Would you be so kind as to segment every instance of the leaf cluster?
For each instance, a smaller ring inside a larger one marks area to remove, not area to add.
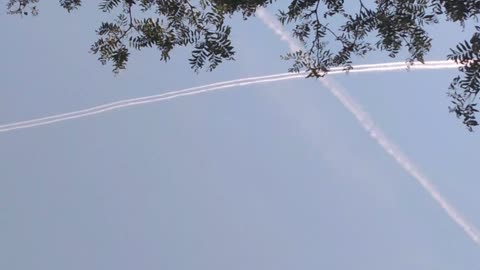
[[[423,26],[437,22],[437,17],[428,1],[421,1],[377,0],[375,9],[365,6],[362,1],[358,2],[358,11],[354,13],[345,12],[343,0],[294,0],[286,11],[280,11],[279,20],[285,24],[295,22],[293,33],[307,48],[305,51],[287,54],[285,59],[290,59],[294,61],[292,72],[301,69],[309,70],[311,76],[316,77],[325,75],[331,67],[340,66],[351,68],[351,60],[353,56],[364,56],[375,49],[387,52],[390,57],[396,57],[402,48],[407,47],[409,54],[408,62],[418,61],[424,62],[425,54],[430,50],[432,41]],[[336,27],[331,26],[330,21],[343,21]]]
[[[6,3],[7,10],[7,14],[16,15],[25,15],[31,14],[34,16],[38,15],[38,10],[37,3],[41,0],[8,0],[7,5]]]
[[[117,12],[115,20],[102,22],[96,31],[99,39],[92,44],[90,51],[98,56],[98,60],[103,64],[111,63],[115,74],[126,68],[131,49],[140,50],[147,48],[156,48],[160,53],[160,59],[168,62],[172,50],[177,47],[193,46],[193,50],[189,62],[192,68],[196,71],[206,68],[210,71],[214,69],[225,60],[232,60],[235,53],[230,40],[231,29],[225,22],[226,7],[224,3],[205,0],[196,1],[196,5],[184,0],[101,0],[98,6],[100,11],[106,13]],[[32,14],[36,15],[38,11],[36,4],[40,0],[9,0],[7,7],[10,14],[28,14],[30,9]],[[59,0],[60,5],[69,12],[78,8],[82,5],[82,0]],[[148,13],[156,14],[149,17],[141,17]],[[253,7],[249,3],[246,7]],[[242,3],[238,7],[244,7]]]
[[[432,47],[432,40],[426,30],[426,26],[438,24],[441,18],[460,24],[463,28],[469,20],[477,21],[477,16],[480,11],[480,1],[470,0],[463,1],[453,0],[376,0],[374,5],[367,6],[360,0],[358,2],[358,11],[351,13],[344,10],[344,0],[293,0],[286,10],[279,12],[279,20],[284,24],[294,23],[292,34],[302,42],[307,49],[286,54],[283,58],[294,62],[290,71],[297,72],[301,70],[307,70],[310,77],[321,77],[328,73],[331,67],[343,66],[346,71],[352,69],[351,60],[353,55],[362,57],[374,50],[384,51],[392,58],[397,56],[404,47],[410,53],[405,62],[411,64],[415,61],[424,62],[426,55]],[[480,65],[479,61],[480,41],[480,27],[476,26],[476,31],[469,41],[463,41],[453,48],[447,58],[463,66],[458,70],[464,74],[454,78],[450,86],[448,95],[452,98],[452,105],[449,110],[462,119],[468,130],[472,131],[474,126],[478,125],[475,115],[477,111],[476,106],[480,84]],[[336,28],[331,25],[333,21],[341,21]]]

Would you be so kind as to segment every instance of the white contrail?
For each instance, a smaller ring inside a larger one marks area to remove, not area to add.
[[[0,126],[0,133],[16,130],[51,124],[58,122],[85,117],[127,107],[172,99],[184,96],[194,95],[212,91],[254,84],[295,79],[304,78],[304,75],[291,75],[277,78],[258,79],[253,81],[240,82],[227,84],[218,86],[211,86],[207,88],[202,88],[205,86],[194,87],[199,89],[187,91],[188,89],[179,90],[166,93],[159,95],[151,96],[148,98],[137,98],[119,101],[98,106],[86,109],[63,114],[55,115],[47,117],[30,120],[3,125]]]
[[[158,101],[162,98],[167,96],[194,91],[195,92],[204,88],[215,87],[215,91],[217,86],[229,84],[226,88],[235,87],[236,83],[250,81],[261,80],[257,83],[261,83],[263,79],[268,79],[294,75],[293,73],[280,73],[271,75],[252,77],[245,78],[221,82],[200,86],[154,95],[118,101],[81,110],[40,118],[8,124],[0,125],[0,132],[14,126],[31,127],[33,123],[42,122],[41,126],[46,123],[51,123],[65,120],[71,119],[70,116],[79,115],[90,115],[96,111],[102,112],[110,110],[113,108],[124,107],[123,104],[128,103],[130,107],[137,102],[149,100],[153,100]],[[379,71],[393,71],[401,69],[406,69],[405,62],[394,62],[392,63],[368,64],[354,66],[354,70],[351,70],[350,73],[372,72]],[[408,69],[432,69],[455,68],[456,64],[449,62],[445,62],[449,64],[440,64],[446,61],[431,61],[424,64],[412,66]],[[336,74],[343,73],[341,68],[332,68],[331,74]],[[297,74],[306,74],[306,72],[301,72]],[[52,122],[53,119],[59,119]],[[385,66],[385,68],[381,68],[381,66]],[[373,67],[369,68],[365,69],[365,67]]]
[[[365,111],[363,111],[358,103],[343,89],[335,85],[332,81],[327,78],[322,78],[321,81],[324,85],[354,116],[360,124],[379,145],[408,173],[422,186],[456,224],[460,226],[467,235],[478,245],[480,245],[480,232],[471,224],[443,197],[432,183],[413,163],[406,155],[402,153],[396,145],[390,141],[380,128],[375,126],[374,122]],[[260,19],[278,35],[287,42],[292,51],[296,51],[298,46],[294,40],[286,33],[281,25],[275,20],[263,9],[259,9],[256,13]],[[377,68],[383,72],[392,67],[384,66],[377,66],[375,64],[369,67]]]
[[[460,226],[469,237],[478,245],[480,245],[480,232],[476,229],[474,225],[469,223],[439,192],[433,184],[413,163],[406,155],[402,153],[400,149],[392,142],[388,138],[379,127],[376,127],[373,121],[347,93],[341,89],[336,87],[332,82],[325,80],[324,84],[328,87],[335,97],[337,97],[346,108],[353,114],[360,124],[368,133],[395,161],[423,187],[440,206],[455,223]]]
[[[297,79],[305,77],[306,72],[302,72],[298,74],[284,73],[246,78],[216,83],[169,92],[161,94],[142,97],[123,100],[105,104],[81,110],[41,118],[1,125],[0,126],[0,133],[16,130],[51,124],[59,122],[98,114],[122,108],[155,102],[186,96],[224,89],[248,85],[285,80]],[[390,66],[389,63],[382,64],[354,66],[354,69],[350,70],[349,73],[378,72],[386,72],[391,71],[406,70],[405,64],[400,62],[395,65]],[[447,64],[433,64],[437,62],[431,62],[425,65],[414,65],[409,68],[411,70],[419,69],[423,70],[428,69],[440,69],[457,68],[457,65],[451,63]],[[328,73],[332,75],[346,73],[340,68],[336,68]],[[380,66],[385,64],[385,68]],[[365,68],[365,66],[375,66]]]
[[[199,90],[204,88],[213,87],[225,84],[229,84],[234,83],[252,80],[266,79],[285,76],[288,75],[292,75],[292,73],[281,73],[272,75],[251,77],[239,79],[220,82],[205,85],[194,87],[187,88],[182,90],[175,91],[159,94],[146,96],[113,102],[81,110],[40,118],[24,121],[8,124],[0,125],[0,129],[18,125],[30,124],[35,122],[39,122],[58,118],[67,117],[74,115],[93,112],[97,110],[101,110],[109,107],[133,102],[160,98],[174,94],[179,94],[181,93]]]
[[[256,15],[260,18],[262,22],[270,28],[275,34],[279,36],[281,40],[285,41],[288,45],[291,52],[295,52],[301,50],[302,46],[286,32],[283,28],[282,24],[276,19],[264,8],[258,8],[256,11]],[[369,64],[361,65],[356,66],[358,67],[377,67],[394,66],[400,64],[405,64],[405,62],[388,62],[390,63]],[[434,64],[451,64],[456,62],[450,60],[439,60],[435,61],[431,61],[424,63],[425,65]],[[420,64],[419,62],[415,62],[416,64]],[[332,68],[333,71],[337,68]]]
[[[290,51],[294,52],[300,50],[301,48],[296,42],[292,42],[292,41],[288,33],[285,32],[279,22],[272,17],[265,9],[261,8],[260,8],[258,9],[257,9],[256,13],[269,28],[275,32],[280,38],[282,40],[286,41],[289,46],[290,50]]]
[[[188,88],[181,90],[159,94],[119,101],[97,106],[82,110],[35,119],[8,124],[0,125],[0,130],[9,127],[19,125],[30,124],[36,122],[71,116],[76,114],[87,113],[108,107],[122,104],[126,102],[130,103],[130,102],[162,98],[169,95],[195,91],[205,88],[218,86],[228,84],[250,81],[268,79],[280,77],[289,76],[296,74],[307,74],[306,70],[298,73],[283,73],[261,76],[250,77],[226,81]],[[387,63],[354,65],[354,70],[348,71],[351,73],[372,72],[377,71],[392,71],[402,69],[407,69],[406,62],[391,62]],[[428,61],[423,64],[416,61],[409,69],[432,69],[455,68],[456,64],[452,61]],[[334,67],[329,74],[337,74],[345,69],[341,67]]]

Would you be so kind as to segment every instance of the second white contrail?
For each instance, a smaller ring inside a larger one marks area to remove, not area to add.
[[[327,78],[322,78],[321,81],[330,92],[341,102],[343,106],[353,114],[360,124],[377,143],[409,174],[422,186],[447,214],[469,237],[475,243],[480,246],[480,232],[476,229],[474,225],[469,222],[444,198],[434,185],[394,143],[390,141],[380,128],[375,126],[374,122],[365,111],[363,111],[358,103],[343,89],[335,85],[332,81]],[[256,15],[284,41],[288,42],[291,51],[297,51],[299,47],[296,43],[284,30],[282,26],[263,9],[258,9]],[[374,64],[369,67],[380,70],[386,71],[394,67]]]
[[[17,130],[52,124],[64,121],[76,119],[94,115],[127,107],[137,106],[144,104],[163,101],[180,97],[194,95],[208,92],[237,87],[255,84],[287,80],[304,78],[307,72],[302,72],[298,74],[284,73],[246,78],[216,83],[174,91],[161,94],[123,100],[105,104],[81,110],[45,117],[24,121],[17,122],[8,124],[0,125],[0,133]],[[405,63],[400,62],[393,64],[389,63],[362,65],[356,66],[348,73],[381,72],[406,70]],[[445,64],[441,61],[437,62],[433,61],[423,65],[414,65],[408,68],[411,70],[446,69],[457,68],[457,65],[451,63]],[[329,74],[333,75],[337,74],[346,73],[340,68],[334,68]]]
[[[332,82],[326,81],[324,83],[330,90],[354,116],[360,124],[377,143],[409,174],[422,186],[439,205],[456,224],[460,226],[467,235],[478,245],[480,245],[480,233],[476,227],[465,219],[460,212],[455,209],[441,194],[429,179],[414,164],[383,132],[379,127],[375,126],[374,122],[367,113],[363,111],[353,98],[346,94],[346,92],[334,85]]]

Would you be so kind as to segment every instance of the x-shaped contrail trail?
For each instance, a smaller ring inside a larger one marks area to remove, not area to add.
[[[329,91],[341,102],[343,106],[353,114],[360,124],[377,143],[409,174],[422,186],[456,224],[460,226],[463,230],[476,244],[480,246],[480,234],[473,224],[467,221],[441,194],[432,183],[414,164],[382,131],[379,127],[375,126],[374,122],[371,118],[351,96],[343,89],[335,84],[326,77],[320,80]],[[267,11],[263,9],[258,9],[256,15],[283,40],[287,42],[291,51],[296,51],[300,48],[292,38],[285,31],[280,23],[269,15]],[[382,71],[386,70],[389,67],[383,67]]]

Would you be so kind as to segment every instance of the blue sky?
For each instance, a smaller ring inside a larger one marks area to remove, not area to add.
[[[244,87],[131,108],[49,126],[0,134],[0,268],[5,269],[383,269],[473,269],[479,267],[478,256],[480,250],[411,177],[404,172],[363,130],[350,113],[315,80],[297,80]],[[95,38],[94,31],[100,20],[94,3],[68,15],[55,1],[42,1],[40,16],[35,18],[0,15],[2,60],[0,66],[3,87],[0,93],[0,124],[60,113],[127,98],[160,93],[208,83],[251,76],[285,72],[289,65],[278,58],[289,48],[256,18],[245,22],[237,18],[232,19],[237,61],[224,64],[215,72],[195,75],[188,67],[188,50],[177,50],[171,63],[160,62],[155,51],[134,53],[127,70],[116,76],[87,52]],[[356,98],[385,132],[432,180],[439,189],[471,222],[480,226],[479,203],[475,156],[480,141],[477,133],[469,134],[447,109],[446,87],[457,72],[453,70],[357,74],[331,77]],[[450,46],[467,34],[458,27],[432,29],[436,44],[428,59],[444,59]],[[379,53],[361,61],[367,63],[392,61]]]

